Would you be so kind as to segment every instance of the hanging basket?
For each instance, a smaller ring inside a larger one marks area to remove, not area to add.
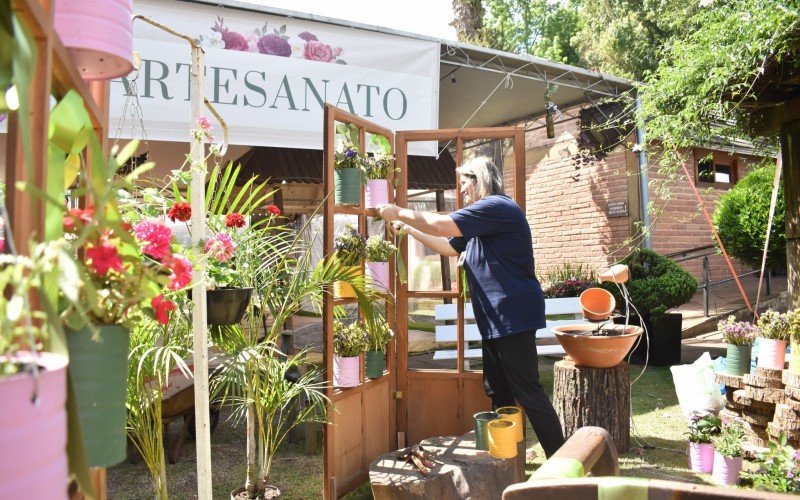
[[[62,355],[47,353],[38,353],[37,362],[40,367],[38,385],[38,402],[31,401],[36,387],[33,373],[22,372],[9,376],[0,377],[0,400],[3,406],[0,415],[0,499],[40,498],[55,499],[66,498],[68,472],[66,448],[67,442],[66,384],[67,370],[67,358]],[[27,354],[24,361],[33,359]]]
[[[78,331],[67,330],[66,335],[70,359],[69,376],[74,388],[89,467],[107,467],[121,462],[126,457],[126,408],[127,374],[129,343],[129,329],[115,325],[98,325],[97,339],[93,339],[92,333],[87,326]]]
[[[348,282],[340,280],[336,280],[333,285],[334,298],[356,298],[357,296],[355,290]],[[353,277],[357,277],[363,275],[360,264],[356,266],[347,266],[347,273]]]
[[[360,356],[348,357],[333,356],[333,374],[334,372],[333,385],[336,387],[354,387],[358,386],[360,382],[359,378]]]
[[[365,189],[365,204],[366,208],[374,208],[378,205],[383,204],[387,204],[389,201],[389,181],[385,179],[368,179]]]
[[[388,292],[389,288],[389,266],[388,262],[366,262],[366,272],[367,282],[371,289],[381,292]]]
[[[238,324],[242,319],[246,311],[251,299],[253,288],[216,288],[218,289],[207,290],[207,323],[210,325],[231,325]]]
[[[129,74],[133,69],[132,0],[55,0],[54,5],[54,26],[63,43],[68,49],[82,77],[87,80],[107,80]]]

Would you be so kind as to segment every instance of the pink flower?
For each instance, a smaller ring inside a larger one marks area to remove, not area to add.
[[[226,215],[226,226],[230,228],[241,228],[245,226],[246,222],[243,216],[238,213],[234,212]]]
[[[5,249],[5,240],[4,238],[0,238],[0,252],[3,252]]]
[[[119,272],[123,272],[122,261],[118,254],[116,247],[106,242],[102,242],[99,246],[93,246],[86,249],[85,255],[92,269],[98,276],[105,276],[109,269],[112,269]]]
[[[171,230],[159,221],[146,220],[141,222],[134,227],[134,236],[141,242],[146,243],[143,249],[144,253],[159,261],[171,255],[170,245],[172,236]]]
[[[221,33],[222,39],[225,44],[225,49],[231,50],[242,51],[248,51],[249,46],[247,41],[244,36],[236,32],[226,30]]]
[[[205,251],[209,257],[213,258],[220,262],[225,262],[229,260],[233,257],[235,249],[235,244],[230,236],[225,232],[218,233],[207,241],[205,247]]]
[[[292,51],[290,44],[280,36],[275,34],[269,34],[264,36],[263,36],[258,40],[257,45],[260,53],[264,54],[273,55],[284,57],[291,57]]]
[[[213,125],[208,118],[204,116],[200,116],[197,121],[197,125],[204,134],[209,134],[213,129]]]
[[[164,298],[163,294],[154,297],[151,301],[151,307],[153,307],[155,319],[161,324],[166,325],[169,321],[169,311],[176,309],[176,304],[169,300]]]
[[[305,59],[310,60],[324,62],[330,62],[334,60],[339,53],[334,54],[334,50],[328,45],[318,41],[311,40],[306,43],[304,53]],[[340,54],[341,49],[337,49]]]
[[[168,287],[172,290],[177,290],[185,287],[191,283],[193,267],[190,261],[181,255],[173,255],[168,264],[168,266],[172,272],[170,276],[171,281]]]

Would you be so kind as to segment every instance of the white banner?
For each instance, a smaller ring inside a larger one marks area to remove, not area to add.
[[[327,102],[392,130],[436,129],[438,121],[439,43],[314,22],[183,2],[144,0],[134,2],[134,11],[200,41],[205,50],[205,94],[230,127],[230,144],[275,146],[311,149],[322,149],[323,104]],[[135,80],[146,134],[150,140],[189,141],[189,83],[190,49],[189,43],[137,20],[134,24],[134,48],[143,61]],[[110,133],[114,134],[126,105],[125,122],[119,133],[122,138],[140,138],[139,123],[132,130],[131,107],[135,104],[130,92],[133,74],[111,82]],[[416,154],[435,154],[435,143],[412,151]]]

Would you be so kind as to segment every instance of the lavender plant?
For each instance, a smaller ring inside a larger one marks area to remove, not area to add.
[[[341,264],[347,266],[352,266],[359,265],[361,261],[366,258],[366,238],[358,232],[356,228],[349,224],[345,225],[343,233],[336,237],[334,244],[334,254]]]
[[[749,346],[753,345],[756,337],[759,336],[760,329],[756,326],[744,321],[736,321],[735,317],[731,315],[726,319],[718,323],[718,331],[723,335],[723,340],[729,344]]]
[[[334,169],[353,168],[361,168],[363,163],[359,155],[359,151],[358,147],[352,145],[348,145],[341,148],[334,153]]]
[[[363,163],[363,170],[367,179],[377,180],[380,179],[388,179],[390,173],[396,173],[400,171],[395,165],[395,157],[391,154],[380,152],[367,158]]]

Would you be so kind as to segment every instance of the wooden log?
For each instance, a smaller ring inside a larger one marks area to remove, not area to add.
[[[510,485],[524,480],[525,452],[525,441],[519,442],[517,457],[510,459],[499,459],[491,457],[489,452],[475,449],[474,433],[470,432],[462,436],[437,437],[424,440],[419,444],[433,456],[434,466],[426,476],[420,473],[415,466],[398,458],[396,451],[379,456],[370,464],[369,474],[373,497],[377,500],[402,499],[434,499],[455,500],[465,498],[500,498],[504,489]]]
[[[758,367],[756,367],[755,375],[763,377],[781,380],[782,376],[783,370]]]
[[[759,407],[764,408],[770,408],[775,405],[768,403],[753,399],[747,392],[746,390],[742,389],[734,391],[734,395],[733,398],[736,403],[749,407],[755,408]]]
[[[790,408],[787,404],[784,403],[776,405],[775,417],[779,419],[800,419],[800,411]]]
[[[726,373],[720,372],[714,372],[714,378],[716,383],[730,387],[738,389],[743,389],[744,387],[743,377]]]
[[[782,371],[782,382],[787,386],[795,388],[800,388],[800,373],[796,373],[786,370]]]
[[[631,409],[630,386],[630,367],[626,362],[609,369],[578,367],[570,360],[565,359],[554,363],[554,393],[553,400],[556,411],[560,418],[566,440],[583,426],[596,426],[607,430],[611,436],[616,448],[619,453],[628,451],[630,442],[630,413]]]
[[[751,424],[758,426],[765,426],[773,420],[773,415],[769,414],[763,414],[753,413],[746,410],[741,411],[741,418],[745,421]]]
[[[738,412],[725,408],[720,411],[719,416],[723,424],[727,425],[734,422],[739,421],[741,417]]]
[[[765,403],[775,404],[784,402],[786,395],[783,389],[773,388],[763,388],[748,386],[745,390],[748,397],[755,401],[759,401]]]
[[[787,398],[783,402],[786,406],[792,410],[800,412],[800,400],[797,400],[787,395]]]
[[[800,401],[800,388],[796,388],[789,386],[788,385],[785,389],[785,395],[792,399],[796,401]]]
[[[754,374],[747,374],[743,376],[743,381],[746,385],[755,387],[764,388],[777,388],[782,389],[784,385],[781,379],[772,378]]]

